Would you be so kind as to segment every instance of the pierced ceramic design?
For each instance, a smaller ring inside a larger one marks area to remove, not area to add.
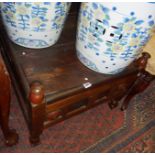
[[[115,74],[120,72],[128,66],[132,61],[138,57],[140,50],[145,44],[148,40],[152,33],[154,29],[155,23],[155,3],[145,3],[141,2],[139,3],[82,3],[79,15],[78,24],[77,39],[76,43],[77,55],[80,60],[84,65],[93,70],[101,73],[110,74]]]
[[[70,6],[71,3],[63,2],[10,2],[3,2],[1,5],[1,12],[6,29],[11,40],[15,43],[22,46],[30,48],[45,48],[50,46],[56,43],[59,38],[60,35],[63,28],[64,23],[68,13]]]

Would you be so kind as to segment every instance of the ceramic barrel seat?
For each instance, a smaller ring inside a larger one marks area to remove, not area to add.
[[[152,31],[154,27],[155,19],[155,3],[143,3],[138,3],[82,3],[81,8],[79,15],[78,27],[76,47],[78,57],[83,64],[89,68],[97,72],[108,74],[113,74],[118,73],[125,69],[131,62],[137,58],[140,53],[141,49],[146,43],[152,34]]]
[[[29,48],[45,48],[51,46],[56,43],[59,38],[65,22],[70,6],[71,3],[59,2],[52,2],[54,3],[48,2],[28,2],[6,2],[1,4],[1,9],[3,20],[4,23],[10,39],[15,43],[22,46]]]

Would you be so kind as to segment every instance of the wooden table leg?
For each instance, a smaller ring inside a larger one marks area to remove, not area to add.
[[[9,119],[10,105],[11,95],[10,82],[7,71],[6,71],[4,67],[1,63],[1,58],[0,60],[0,123],[5,140],[5,144],[8,146],[11,146],[17,143],[18,139],[18,136],[15,130],[11,129],[13,130],[10,129],[8,123],[9,125]]]
[[[44,91],[42,84],[39,82],[33,82],[31,86],[29,97],[29,98],[31,102],[32,107],[31,112],[31,116],[30,121],[31,119],[30,126],[30,140],[31,144],[36,145],[38,145],[40,142],[40,136],[42,132],[44,127],[45,115],[46,113],[45,108]]]
[[[139,73],[137,75],[137,79],[133,84],[127,93],[127,94],[122,104],[121,109],[122,110],[128,109],[127,108],[130,101],[135,95],[144,91],[155,78],[155,76],[150,74],[151,73],[146,72],[145,70],[148,60],[150,57],[150,55],[148,53],[144,52],[140,58],[136,61],[136,65],[138,68],[139,69]]]
[[[140,73],[139,72],[139,76],[137,80],[138,81],[135,81],[134,85],[131,87],[126,97],[125,98],[121,107],[121,110],[123,110],[127,109],[129,103],[132,98],[137,94],[142,92],[150,85],[151,81],[153,81],[155,78],[154,76],[145,71],[144,71]]]

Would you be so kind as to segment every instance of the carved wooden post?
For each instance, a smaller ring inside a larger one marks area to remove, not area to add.
[[[129,103],[132,98],[137,94],[145,90],[149,85],[152,80],[154,80],[155,76],[154,76],[147,72],[145,70],[147,63],[148,59],[150,58],[150,54],[149,54],[145,52],[144,52],[140,58],[136,61],[136,66],[138,67],[139,71],[139,73],[137,75],[137,79],[130,89],[129,90],[126,97],[125,98],[122,104],[121,109],[122,110],[128,109],[127,108]]]
[[[143,52],[141,57],[138,59],[137,60],[135,65],[136,65],[139,70],[140,71],[144,71],[145,69],[149,58],[151,57],[149,53],[145,52]]]
[[[8,123],[9,125],[9,119],[10,105],[11,97],[10,80],[7,72],[4,67],[1,63],[2,63],[2,61],[0,58],[0,123],[2,130],[3,133],[5,138],[5,142],[7,146],[11,146],[17,143],[18,141],[18,136],[15,130],[11,129],[13,130],[10,129]]]
[[[39,82],[35,82],[33,83],[32,84],[30,90],[29,98],[31,102],[32,107],[31,111],[30,126],[30,142],[35,145],[39,144],[40,140],[40,136],[43,130],[44,126],[44,124],[43,124],[45,120],[45,105],[44,94],[44,90],[42,84]]]

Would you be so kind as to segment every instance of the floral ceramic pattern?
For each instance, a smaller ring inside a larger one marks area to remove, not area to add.
[[[16,43],[20,45],[22,45],[26,47],[37,48],[42,48],[50,46],[55,43],[58,39],[62,30],[65,19],[70,6],[70,3],[57,2],[56,3],[46,2],[32,2],[34,3],[28,2],[6,2],[2,3],[2,13],[4,24],[5,24],[9,34],[10,38]]]
[[[36,47],[45,46],[49,45],[45,42],[45,41],[37,39],[33,40],[32,38],[32,40],[24,38],[19,38],[15,40],[19,45],[23,45],[27,46],[25,45],[33,46],[35,44]]]
[[[61,22],[65,20],[65,18],[64,18],[66,14],[67,7],[70,6],[70,3],[67,3],[67,5],[62,4],[64,3],[58,2],[57,2],[55,6],[55,16],[53,20],[51,21],[53,22],[52,27],[54,29],[59,29],[64,26],[63,25],[64,22]]]
[[[111,58],[112,61],[116,56],[114,55],[121,55],[119,56],[122,60],[123,59],[126,61],[131,58],[135,59],[134,58],[139,54],[132,51],[134,51],[140,47],[144,46],[147,41],[148,41],[149,37],[149,33],[148,33],[150,29],[154,24],[154,22],[151,18],[148,22],[148,27],[146,28],[144,28],[140,25],[143,25],[144,21],[145,20],[138,20],[135,16],[134,18],[134,14],[131,14],[131,17],[127,18],[124,18],[124,21],[115,25],[120,28],[118,29],[117,29],[113,32],[119,36],[123,35],[121,39],[117,38],[114,38],[113,41],[114,43],[112,44],[108,42],[105,44],[108,46],[106,51],[105,54],[109,54],[109,55]],[[130,39],[127,38],[131,37],[130,38]]]
[[[145,44],[148,40],[151,34],[151,31],[154,26],[154,16],[151,14],[147,14],[147,19],[141,19],[137,17],[136,10],[131,10],[129,15],[126,15],[119,11],[119,6],[117,9],[117,5],[111,5],[111,7],[107,7],[106,4],[104,5],[101,3],[83,3],[81,7],[79,19],[77,38],[77,43],[76,47],[79,54],[78,54],[81,61],[81,57],[85,57],[82,59],[90,59],[87,62],[91,61],[92,66],[96,66],[97,69],[93,68],[93,70],[98,71],[104,73],[113,74],[119,72],[138,56],[140,50]],[[87,65],[85,60],[85,65],[92,69],[92,67],[90,67],[90,63]],[[115,19],[115,17],[118,18],[118,23]],[[115,20],[115,22],[112,21]],[[155,6],[154,9],[155,11]]]
[[[83,64],[87,65],[90,69],[98,71],[98,70],[95,64],[89,60],[84,57],[81,53],[77,51],[77,56],[79,57]]]

